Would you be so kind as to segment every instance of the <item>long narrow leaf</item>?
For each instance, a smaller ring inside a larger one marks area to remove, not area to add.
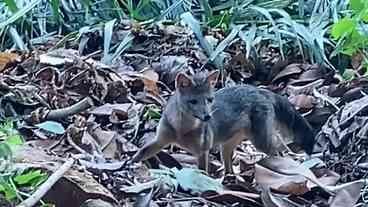
[[[34,0],[26,6],[20,9],[9,18],[5,21],[1,23],[0,24],[0,29],[11,24],[20,18],[21,18],[28,12],[41,2],[41,0]]]
[[[246,58],[250,58],[249,57],[251,49],[251,47],[253,47],[254,42],[256,34],[257,29],[256,24],[252,24],[252,26],[249,31],[248,30],[245,34],[244,32],[240,30],[239,32],[239,36],[241,40],[245,42],[246,46]]]
[[[204,11],[205,15],[207,19],[211,19],[213,15],[213,13],[212,9],[209,4],[209,1],[207,0],[199,0],[199,2],[201,6],[201,7]]]
[[[190,12],[186,12],[181,15],[181,19],[187,24],[188,24],[190,28],[191,28],[199,42],[201,46],[209,57],[210,56],[213,52],[213,48],[212,47],[204,37],[201,30],[200,25],[200,24],[193,16]],[[220,55],[215,58],[214,63],[218,68],[223,69],[223,61],[224,57],[221,55]]]
[[[110,47],[112,36],[113,29],[116,19],[113,19],[105,24],[104,31],[104,46],[102,62],[105,63],[109,62],[107,61],[110,60],[112,59],[109,56]]]
[[[118,57],[127,49],[132,45],[132,42],[134,38],[134,36],[130,31],[124,38],[118,47],[113,55],[112,54],[111,62],[114,62],[117,57]]]
[[[13,0],[4,0],[5,3],[10,10],[10,11],[14,13],[18,11],[18,8],[15,1]]]
[[[221,53],[228,47],[238,34],[239,29],[237,28],[233,28],[229,35],[223,40],[222,40],[216,48],[214,52],[211,55],[209,59],[211,60],[209,61],[214,61],[217,56]]]
[[[53,14],[54,17],[57,22],[59,22],[61,20],[60,15],[59,8],[60,4],[60,0],[52,0],[50,1]]]
[[[163,18],[174,10],[181,5],[182,5],[182,4],[184,0],[180,0],[178,1],[177,1],[169,7],[164,11],[156,18],[155,17],[155,21],[157,21],[163,19]]]

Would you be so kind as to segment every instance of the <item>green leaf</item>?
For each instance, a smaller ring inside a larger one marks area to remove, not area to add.
[[[59,7],[60,5],[60,0],[51,0],[51,6],[52,10],[55,20],[59,22],[61,18],[60,17]]]
[[[367,1],[365,0],[350,0],[350,2],[349,3],[351,8],[352,8],[355,13],[359,13],[363,10],[365,6],[363,2],[363,1]]]
[[[254,45],[254,41],[256,36],[256,33],[257,29],[256,24],[252,24],[251,28],[247,28],[247,30],[248,31],[244,32],[240,30],[239,32],[239,36],[241,40],[245,42],[246,46],[246,58],[249,58],[251,49]]]
[[[20,18],[24,17],[27,12],[28,12],[41,2],[41,0],[35,0],[31,2],[24,7],[20,9],[9,18],[6,19],[6,21],[0,23],[0,29],[11,24]]]
[[[35,186],[41,180],[45,179],[46,175],[46,174],[41,172],[41,170],[32,170],[26,173],[21,175],[17,175],[14,179],[15,182],[19,185],[28,185]]]
[[[3,192],[5,195],[6,200],[11,201],[17,197],[16,193],[16,189],[13,188],[8,182],[2,181],[0,183],[0,192]]]
[[[180,170],[174,169],[173,169],[176,178],[182,188],[187,191],[189,190],[193,193],[201,193],[207,191],[216,191],[216,192],[224,190],[224,186],[218,181],[212,178],[201,173],[201,171],[196,169],[188,168],[184,168]]]
[[[342,76],[344,79],[345,80],[349,81],[353,79],[354,79],[355,75],[355,73],[353,69],[346,69],[343,74]]]
[[[227,37],[219,43],[219,44],[216,48],[214,52],[211,54],[209,59],[212,61],[214,61],[217,56],[221,53],[230,45],[237,35],[239,30],[236,26],[235,26]]]
[[[47,121],[36,125],[36,127],[37,127],[44,130],[57,134],[64,134],[65,130],[63,126],[59,123],[54,121]]]
[[[102,62],[106,64],[108,64],[111,59],[112,59],[109,54],[111,42],[113,30],[114,25],[116,21],[116,19],[112,19],[114,20],[109,21],[105,24],[104,31],[104,46]]]
[[[22,145],[24,142],[22,138],[19,134],[16,134],[12,135],[8,136],[8,138],[4,141],[11,146]]]
[[[161,14],[153,19],[154,22],[158,21],[165,17],[166,16],[171,12],[177,8],[182,5],[184,0],[178,0],[180,1],[175,1],[175,3],[174,3],[168,7],[168,8],[161,12]]]
[[[10,145],[4,142],[1,142],[0,145],[0,158],[4,160],[8,160],[11,159],[12,155],[13,154],[10,146],[8,146]]]
[[[18,11],[18,8],[15,1],[13,0],[4,0],[5,3],[10,10],[10,11],[14,13]]]
[[[132,42],[134,39],[134,35],[129,31],[125,36],[121,43],[120,43],[118,47],[114,53],[111,57],[109,56],[111,59],[107,60],[108,63],[112,63],[117,58],[127,49],[132,46]]]
[[[332,37],[336,40],[343,36],[343,35],[352,33],[353,31],[356,27],[356,23],[354,20],[347,17],[345,17],[338,22],[333,25],[331,33]]]
[[[211,56],[212,52],[213,54],[213,49],[209,43],[204,37],[201,30],[200,24],[193,16],[190,12],[186,12],[181,15],[181,19],[187,24],[188,24],[192,31],[193,31],[201,46],[204,50],[208,56]],[[222,69],[223,67],[223,61],[224,57],[221,55],[219,55],[216,59],[215,57],[214,63],[218,68]]]
[[[160,110],[159,108],[151,107],[149,107],[144,115],[144,118],[147,120],[156,119],[156,120],[160,119],[161,115]]]
[[[201,7],[204,11],[206,18],[208,19],[212,18],[213,14],[212,8],[210,7],[209,2],[208,0],[199,0],[199,2]]]

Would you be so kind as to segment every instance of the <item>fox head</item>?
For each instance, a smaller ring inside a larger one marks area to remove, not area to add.
[[[209,121],[211,117],[211,110],[214,99],[214,88],[216,84],[217,80],[219,76],[219,71],[214,71],[209,73],[198,73],[192,76],[189,76],[184,73],[179,73],[176,77],[175,83],[177,96],[178,100],[177,99],[178,108],[185,113],[203,121]]]

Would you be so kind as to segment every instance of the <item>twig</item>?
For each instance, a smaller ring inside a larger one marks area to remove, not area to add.
[[[81,101],[75,104],[65,108],[60,109],[52,110],[47,114],[46,119],[47,120],[56,120],[64,118],[70,115],[74,115],[75,114],[83,111],[93,106],[92,100],[88,97],[86,98],[85,98]]]
[[[52,187],[72,166],[74,164],[75,160],[74,158],[69,158],[64,164],[49,177],[47,181],[40,186],[33,194],[33,195],[22,202],[16,207],[31,207],[37,204],[41,199]]]

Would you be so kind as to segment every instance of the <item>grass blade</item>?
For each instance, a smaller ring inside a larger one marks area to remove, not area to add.
[[[216,57],[226,49],[232,42],[238,34],[239,29],[238,29],[236,25],[235,28],[233,28],[228,36],[223,40],[219,43],[215,50],[211,55],[209,59],[211,60],[209,61],[214,61]]]
[[[199,0],[200,5],[201,7],[204,11],[206,19],[211,19],[213,15],[213,13],[212,9],[209,4],[208,0]]]
[[[114,24],[116,21],[116,19],[112,19],[114,20],[109,21],[105,24],[104,31],[104,46],[102,62],[106,64],[108,64],[109,61],[110,63],[111,57],[109,57],[109,53],[112,36],[112,35]]]
[[[128,32],[118,47],[115,52],[112,56],[111,61],[112,64],[118,56],[119,57],[126,49],[128,49],[132,44],[132,42],[134,38],[134,35],[130,32]]]
[[[240,30],[239,32],[239,36],[241,40],[245,42],[246,46],[246,58],[249,58],[252,45],[253,46],[255,46],[251,43],[254,43],[255,38],[257,29],[256,24],[252,24],[250,30],[245,33],[244,32]]]
[[[12,13],[14,13],[18,11],[18,8],[15,1],[13,0],[4,0],[4,1],[6,5]]]
[[[27,11],[28,12],[41,2],[41,0],[34,0],[26,6],[20,9],[9,18],[5,21],[0,23],[0,29],[7,26],[11,24],[20,18],[21,18],[26,15]]]
[[[201,46],[204,50],[207,55],[207,56],[211,56],[212,52],[213,54],[213,49],[212,47],[204,37],[201,30],[200,25],[200,24],[193,16],[190,12],[186,12],[181,15],[181,19],[187,24],[188,24],[190,28],[191,28],[199,42]],[[213,62],[219,69],[223,69],[223,55],[220,55],[216,57]]]

